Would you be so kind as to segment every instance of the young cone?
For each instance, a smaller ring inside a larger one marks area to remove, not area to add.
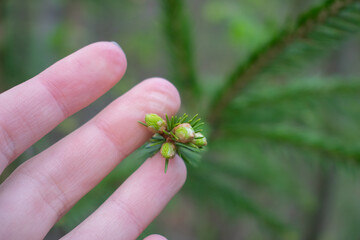
[[[165,158],[165,167],[164,171],[166,174],[167,170],[169,161],[170,158],[174,158],[176,153],[176,148],[174,144],[170,142],[166,142],[162,144],[160,151],[161,155]]]
[[[166,123],[161,117],[156,114],[146,114],[145,119],[145,121],[148,127],[151,131],[155,133],[159,133],[163,132],[166,128]]]
[[[160,151],[161,155],[166,159],[170,159],[175,157],[176,152],[176,148],[174,144],[170,142],[166,142],[162,144]]]
[[[203,134],[199,133],[195,133],[195,136],[193,140],[192,139],[192,143],[199,147],[202,147],[207,145],[207,140],[205,136]]]
[[[189,123],[183,123],[174,128],[173,131],[175,135],[178,139],[179,142],[186,143],[190,142],[194,139],[195,135],[195,132]]]

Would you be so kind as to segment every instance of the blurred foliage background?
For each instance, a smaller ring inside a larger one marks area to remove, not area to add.
[[[160,233],[171,239],[329,239],[360,239],[360,176],[359,172],[360,154],[360,46],[360,2],[353,0],[310,1],[306,0],[271,1],[261,0],[210,0],[206,1],[156,0],[93,1],[75,0],[1,0],[0,5],[0,90],[4,91],[30,78],[63,57],[92,42],[109,39],[119,43],[127,55],[128,69],[124,79],[110,91],[90,106],[69,118],[27,151],[1,174],[1,182],[20,164],[82,125],[109,103],[145,78],[159,76],[167,78],[178,87],[183,101],[181,112],[192,114],[199,112],[208,124],[209,147],[199,168],[188,167],[188,178],[184,187],[160,215],[145,231],[143,236],[152,233]],[[82,199],[49,233],[48,239],[57,238],[70,230],[95,210],[142,162],[141,154],[136,152],[125,160],[93,190]]]

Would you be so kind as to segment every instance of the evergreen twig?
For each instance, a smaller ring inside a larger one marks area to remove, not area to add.
[[[306,97],[318,98],[326,95],[359,93],[360,89],[360,81],[356,81],[356,79],[348,79],[350,78],[342,79],[329,78],[321,81],[318,80],[314,81],[301,81],[300,83],[290,84],[284,87],[275,87],[267,89],[263,91],[256,92],[240,98],[236,100],[231,105],[233,110],[237,109],[239,110],[277,103],[284,101],[288,101],[292,99],[302,99]]]
[[[164,17],[164,28],[170,52],[173,71],[172,78],[174,81],[175,85],[192,93],[192,97],[199,96],[200,88],[197,78],[195,68],[194,52],[192,44],[192,34],[189,25],[188,17],[184,7],[184,1],[180,0],[161,0]]]
[[[211,105],[209,117],[210,123],[214,126],[219,123],[222,114],[224,110],[240,91],[256,76],[266,68],[280,55],[290,46],[298,42],[303,42],[308,46],[312,46],[313,51],[324,46],[328,45],[327,42],[333,42],[329,39],[334,39],[338,42],[342,39],[343,35],[339,32],[342,29],[331,29],[329,25],[319,30],[318,27],[323,24],[332,17],[339,15],[343,21],[353,22],[357,15],[353,18],[346,14],[340,15],[349,7],[359,8],[355,0],[329,0],[320,6],[309,11],[300,17],[295,27],[284,30],[268,43],[253,53],[244,64],[239,64],[230,76],[224,86],[218,92],[214,98]],[[359,23],[360,19],[356,19]],[[289,66],[289,61],[286,62]]]
[[[342,159],[346,159],[360,163],[360,146],[349,145],[339,140],[330,138],[313,132],[295,129],[295,128],[279,126],[264,127],[254,126],[244,126],[236,128],[231,128],[225,132],[229,141],[232,137],[232,136],[237,138],[246,136],[250,137],[266,139],[279,142],[290,144],[296,146],[309,148],[314,150],[333,155]]]

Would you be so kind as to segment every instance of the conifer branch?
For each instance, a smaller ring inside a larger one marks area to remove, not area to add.
[[[252,108],[258,106],[273,104],[285,101],[300,99],[304,98],[309,97],[316,99],[320,97],[326,96],[330,96],[336,94],[358,94],[360,91],[360,82],[356,79],[338,79],[332,78],[325,81],[314,80],[316,81],[303,81],[283,87],[275,87],[271,88],[251,94],[247,95],[235,100],[231,106],[234,111],[238,110],[242,111],[245,109]]]
[[[287,48],[294,44],[299,42],[304,43],[314,51],[329,44],[323,44],[329,39],[334,39],[338,42],[343,39],[344,32],[349,33],[349,31],[344,31],[344,28],[334,25],[330,26],[330,24],[326,25],[324,30],[319,31],[318,27],[334,16],[340,15],[343,11],[353,7],[355,14],[341,16],[341,20],[347,23],[340,26],[346,26],[351,25],[354,20],[350,15],[354,15],[355,19],[360,12],[358,4],[355,0],[331,0],[326,2],[319,7],[312,9],[300,17],[294,28],[283,30],[279,35],[251,55],[245,63],[239,64],[230,76],[225,84],[219,91],[213,99],[210,109],[212,110],[209,116],[209,120],[212,125],[218,124],[224,110],[240,91],[252,80],[265,69],[274,62],[278,56],[285,52]],[[335,34],[331,31],[335,29]],[[360,19],[356,20],[360,23]]]
[[[173,71],[172,78],[175,84],[182,89],[188,90],[193,96],[198,96],[200,92],[200,88],[197,79],[195,67],[194,52],[192,44],[192,34],[190,29],[188,17],[184,7],[184,2],[181,0],[161,0],[164,18],[164,29],[168,44],[171,59],[171,63]]]
[[[246,213],[250,215],[260,222],[267,226],[270,229],[279,233],[286,234],[286,233],[290,234],[292,231],[291,227],[285,223],[272,213],[271,213],[266,209],[261,206],[248,196],[235,189],[231,187],[227,184],[222,181],[211,178],[198,173],[190,172],[193,181],[185,186],[185,189],[192,192],[192,195],[197,197],[201,200],[204,200],[205,197],[207,201],[213,202],[217,205],[222,207],[227,210],[232,214],[240,212]]]
[[[260,138],[292,145],[307,148],[324,153],[325,153],[353,162],[360,163],[360,147],[353,144],[347,144],[338,139],[331,138],[316,133],[297,129],[289,127],[275,126],[268,127],[250,126],[242,126],[244,127],[233,129],[228,131],[228,138],[231,139],[230,135],[237,137],[245,136],[249,137]]]

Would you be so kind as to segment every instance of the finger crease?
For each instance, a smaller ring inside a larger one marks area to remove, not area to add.
[[[144,225],[141,221],[137,220],[139,219],[139,216],[136,216],[136,215],[127,204],[120,199],[110,198],[109,199],[120,211],[120,213],[123,213],[126,217],[129,222],[130,220],[130,224],[133,223],[135,227],[136,232],[138,237],[144,229],[143,230],[143,225]]]
[[[68,204],[69,206],[69,201],[66,196],[65,192],[64,192],[56,181],[52,176],[48,175],[41,174],[41,179],[37,179],[39,178],[33,176],[23,168],[19,168],[19,172],[18,173],[24,176],[29,179],[35,184],[35,188],[39,194],[41,199],[52,211],[55,215],[57,221],[63,216],[66,211]],[[52,185],[49,187],[43,187],[49,184]]]
[[[71,114],[69,110],[66,105],[59,99],[64,99],[64,97],[61,90],[54,84],[50,81],[43,80],[41,77],[39,81],[41,84],[47,91],[53,99],[56,104],[59,108],[64,118],[67,118]]]
[[[1,133],[0,137],[4,142],[1,143],[1,151],[3,154],[5,158],[6,162],[6,166],[10,164],[13,159],[17,156],[15,144],[14,140],[10,134],[9,133],[7,129],[0,124],[0,133]]]
[[[94,124],[97,129],[110,141],[117,151],[119,155],[120,159],[126,158],[125,157],[129,154],[123,151],[121,147],[120,148],[121,144],[116,139],[113,133],[109,130],[110,128],[106,122],[107,121],[102,120],[100,121],[94,121]]]

